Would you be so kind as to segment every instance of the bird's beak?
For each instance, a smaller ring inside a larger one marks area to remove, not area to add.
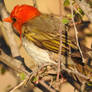
[[[13,23],[12,19],[10,18],[12,17],[6,17],[8,18],[4,18],[3,21],[11,23]]]

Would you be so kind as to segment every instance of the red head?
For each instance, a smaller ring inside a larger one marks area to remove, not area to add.
[[[35,17],[40,15],[40,12],[35,8],[29,5],[19,5],[21,6],[18,5],[16,6],[15,6],[11,13],[9,17],[4,19],[4,21],[12,23],[14,27],[20,34],[21,36],[21,30],[22,24],[26,23],[27,21]]]

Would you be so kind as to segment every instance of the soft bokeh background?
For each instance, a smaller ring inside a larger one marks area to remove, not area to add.
[[[46,13],[50,13],[59,14],[59,0],[36,0],[37,2],[37,6],[40,11]],[[11,12],[11,11],[15,5],[20,4],[24,4],[33,5],[33,0],[4,0],[5,2],[6,7],[9,12]]]

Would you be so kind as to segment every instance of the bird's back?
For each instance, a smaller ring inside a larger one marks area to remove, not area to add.
[[[51,33],[55,32],[54,33],[58,31],[60,21],[54,16],[50,15],[42,14],[42,15],[35,17],[26,23],[26,25],[30,25],[30,28],[33,29],[38,29],[40,31],[49,32],[53,32]]]

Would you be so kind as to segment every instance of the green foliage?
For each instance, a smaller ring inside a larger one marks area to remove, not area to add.
[[[92,86],[92,82],[86,84],[89,86]]]
[[[72,19],[72,14],[67,14],[67,17],[71,19]]]
[[[69,22],[69,20],[65,18],[63,18],[62,21],[63,24],[68,24]]]
[[[64,2],[64,6],[69,6],[70,4],[69,0],[65,0]]]
[[[1,66],[0,67],[0,74],[4,74],[6,71],[5,67]]]
[[[24,73],[20,73],[19,75],[21,80],[24,80],[26,76]]]
[[[74,15],[75,21],[81,21],[82,19],[83,14],[84,16],[84,12],[79,8],[78,7],[77,11],[74,12]]]
[[[37,76],[33,77],[31,81],[35,83],[39,81],[37,80],[39,80]]]
[[[84,13],[81,8],[78,8],[79,13],[82,15],[84,15]]]

